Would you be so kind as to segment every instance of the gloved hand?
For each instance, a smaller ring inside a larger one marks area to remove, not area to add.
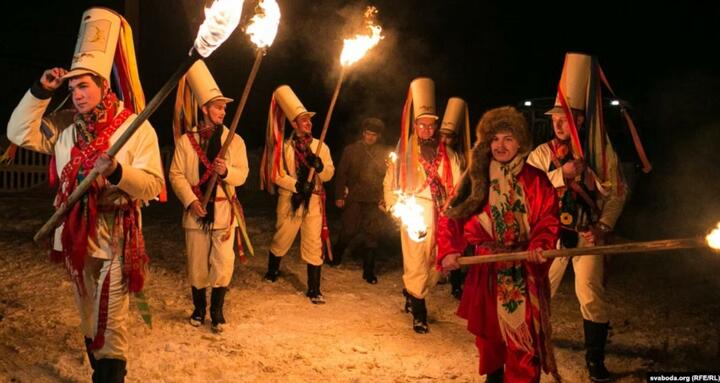
[[[320,157],[316,156],[312,152],[308,152],[306,156],[306,160],[309,166],[313,167],[317,173],[321,173],[324,168],[324,165]]]
[[[296,182],[295,186],[297,193],[301,194],[305,196],[309,196],[312,192],[313,190],[313,186],[314,186],[312,182],[307,182],[307,181],[303,179]]]

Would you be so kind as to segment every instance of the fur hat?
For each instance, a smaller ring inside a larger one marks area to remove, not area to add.
[[[510,106],[506,106],[489,110],[483,114],[476,128],[476,143],[471,150],[470,163],[457,186],[456,193],[444,214],[451,218],[464,218],[478,211],[487,197],[489,164],[491,159],[490,144],[494,136],[499,132],[511,132],[518,141],[520,145],[517,156],[526,156],[532,148],[532,142],[525,117],[518,110]]]

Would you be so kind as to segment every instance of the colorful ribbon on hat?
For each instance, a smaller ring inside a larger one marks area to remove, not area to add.
[[[626,121],[628,128],[630,131],[637,154],[643,166],[642,170],[644,173],[648,173],[652,170],[652,166],[649,161],[646,154],[635,125],[627,110],[621,106],[621,111]],[[598,68],[600,79],[610,92],[614,98],[618,98],[609,83],[601,67],[598,64]]]
[[[118,96],[123,102],[123,107],[132,111],[133,113],[138,114],[144,109],[146,105],[144,93],[140,80],[131,25],[122,17],[120,17],[121,26],[117,46],[115,52],[112,74],[118,88]],[[167,202],[167,195],[166,182],[164,182],[158,198],[160,202]]]
[[[190,87],[188,86],[186,76],[183,76],[178,82],[174,107],[173,120],[173,131],[174,141],[176,141],[185,133],[191,130],[193,126],[197,126],[198,120],[198,107],[195,99],[192,94]]]
[[[409,88],[401,119],[401,134],[396,148],[397,152],[397,163],[395,167],[395,183],[394,188],[402,190],[405,193],[415,193],[418,186],[423,184],[425,180],[424,172],[420,171],[420,148],[417,139],[412,139],[413,136],[410,131],[414,119],[412,115],[412,110],[413,98],[411,88]]]
[[[271,194],[275,194],[276,190],[275,181],[278,176],[283,177],[284,171],[280,165],[283,147],[285,116],[273,94],[270,106],[266,131],[266,137],[264,150],[261,162],[260,175],[260,188],[267,191]]]
[[[592,57],[590,76],[588,84],[588,98],[586,103],[585,122],[587,129],[587,136],[584,142],[587,164],[593,169],[595,174],[600,180],[604,188],[615,191],[619,195],[625,194],[624,179],[619,165],[620,161],[608,136],[604,122],[603,101],[600,77],[600,67],[597,59]]]

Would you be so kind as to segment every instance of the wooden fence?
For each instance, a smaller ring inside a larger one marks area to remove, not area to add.
[[[14,162],[10,165],[0,165],[0,192],[22,192],[40,186],[47,185],[47,180],[48,164],[50,159],[49,155],[38,153],[18,147]]]

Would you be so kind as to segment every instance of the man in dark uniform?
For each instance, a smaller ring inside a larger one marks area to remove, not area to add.
[[[364,248],[363,271],[363,277],[369,284],[377,284],[377,278],[374,271],[375,259],[377,254],[378,238],[384,216],[378,205],[383,198],[383,179],[386,169],[386,160],[390,150],[378,142],[384,130],[384,123],[378,118],[366,118],[362,123],[362,137],[344,149],[336,175],[335,194],[335,203],[338,208],[343,209],[342,220],[342,229],[333,250],[333,265],[340,264],[345,250],[355,242],[361,242]]]

